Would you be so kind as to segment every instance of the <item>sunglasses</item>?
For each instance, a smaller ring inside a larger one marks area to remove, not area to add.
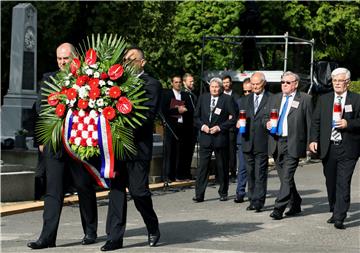
[[[282,79],[281,84],[287,83],[286,84],[290,85],[291,83],[296,82],[296,80],[292,81],[283,81]]]
[[[251,93],[251,90],[244,90],[244,93]]]

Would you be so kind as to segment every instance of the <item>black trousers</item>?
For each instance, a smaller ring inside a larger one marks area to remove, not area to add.
[[[192,129],[185,129],[185,132],[183,140],[183,150],[184,154],[183,159],[184,159],[183,163],[184,169],[184,175],[186,179],[190,179],[192,178],[191,171],[191,165],[193,157],[195,145],[196,145],[198,133],[198,129],[194,127],[190,128]]]
[[[43,226],[41,234],[39,239],[48,243],[55,243],[57,235],[58,226],[63,205],[64,193],[64,178],[67,173],[66,169],[73,179],[73,183],[78,192],[80,211],[82,225],[84,234],[95,235],[97,234],[98,217],[97,212],[96,191],[95,193],[94,182],[91,176],[81,164],[76,162],[65,154],[60,158],[55,158],[44,153],[44,160],[46,168],[46,193],[44,199]]]
[[[323,170],[325,177],[326,181],[326,185],[330,210],[333,214],[335,220],[343,221],[346,217],[350,204],[351,181],[354,169],[356,165],[357,159],[351,159],[347,158],[345,154],[345,150],[342,145],[343,144],[337,145],[331,144],[327,156],[322,160],[323,166]]]
[[[199,151],[200,159],[200,163],[197,172],[196,187],[195,194],[197,198],[203,199],[205,195],[205,191],[208,183],[208,180],[210,169],[209,167],[210,163],[213,150],[215,152],[217,172],[217,179],[220,185],[218,192],[220,196],[228,196],[229,181],[228,158],[228,147],[220,148],[204,147],[200,146],[200,153]]]
[[[259,152],[244,152],[245,161],[245,166],[247,171],[248,189],[248,196],[251,201],[251,204],[258,208],[263,208],[265,202],[267,187],[268,163],[268,157],[267,153]]]
[[[159,224],[157,216],[153,208],[151,193],[149,189],[149,183],[148,179],[150,166],[150,161],[144,160],[140,160],[138,161],[116,162],[117,177],[111,181],[111,186],[109,196],[109,204],[106,225],[107,240],[111,240],[118,243],[123,237],[125,232],[126,224],[127,207],[126,190],[127,185],[136,207],[142,217],[149,233],[153,234],[157,232],[159,228]]]
[[[228,161],[229,170],[231,177],[236,178],[237,172],[237,130],[231,129],[229,131],[229,163]]]
[[[278,195],[275,201],[275,208],[281,212],[285,210],[287,206],[295,208],[300,207],[302,200],[296,188],[294,177],[299,162],[299,158],[291,157],[288,153],[288,145],[286,139],[279,139],[277,143],[277,149],[274,156],[277,170],[281,185]]]

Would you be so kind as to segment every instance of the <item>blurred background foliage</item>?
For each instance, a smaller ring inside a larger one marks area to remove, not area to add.
[[[77,45],[88,35],[95,33],[116,33],[126,38],[129,44],[143,47],[148,62],[147,69],[166,86],[173,74],[193,73],[197,77],[198,83],[201,69],[202,36],[227,35],[282,35],[288,31],[289,35],[307,39],[315,38],[315,60],[335,61],[352,72],[352,80],[360,79],[360,0],[356,1],[288,1],[284,2],[262,1],[120,1],[42,1],[30,2],[37,8],[38,14],[38,79],[41,79],[43,73],[57,69],[55,49],[61,43],[67,41]],[[244,40],[235,45],[229,38],[223,41],[209,41],[204,45],[205,69],[236,69],[240,70],[275,69],[282,65],[283,49],[267,47],[257,48],[252,40]],[[8,89],[10,57],[12,7],[21,2],[11,1],[1,1],[1,74],[2,98]],[[301,48],[291,55],[290,71],[301,65],[305,49]],[[265,65],[258,63],[259,51],[265,59]]]

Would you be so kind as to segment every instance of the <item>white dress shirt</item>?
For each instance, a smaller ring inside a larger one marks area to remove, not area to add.
[[[172,89],[173,93],[174,93],[175,99],[181,101],[181,95],[180,91],[178,91],[174,89]],[[178,119],[178,121],[177,119],[178,123],[183,123],[183,119],[182,114]]]
[[[294,92],[288,95],[290,96],[289,98],[287,108],[284,116],[282,132],[282,137],[287,137],[288,135],[288,122],[287,117],[291,107],[293,107],[292,106],[296,92],[295,90]],[[280,111],[279,115],[280,115],[283,109],[283,107],[285,103],[286,99],[286,95],[284,94],[283,93],[281,104]]]

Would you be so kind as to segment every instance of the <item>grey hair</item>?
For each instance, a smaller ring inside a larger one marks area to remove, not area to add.
[[[351,78],[351,74],[349,70],[345,68],[337,68],[333,70],[331,74],[332,79],[333,78],[338,75],[341,74],[345,74],[345,77],[347,80]]]
[[[223,84],[222,79],[218,77],[215,77],[211,79],[209,83],[209,87],[213,81],[214,82],[218,83],[220,87],[220,90],[222,93],[223,89]]]
[[[300,79],[299,75],[295,73],[290,71],[287,71],[283,73],[281,77],[282,78],[286,76],[291,76],[295,77],[295,81],[299,82],[300,80]]]

